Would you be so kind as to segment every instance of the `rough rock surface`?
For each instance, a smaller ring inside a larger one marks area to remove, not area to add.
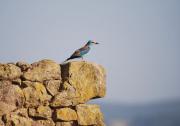
[[[0,119],[0,126],[5,126],[4,121],[3,123],[2,119]]]
[[[103,121],[104,121],[103,116],[103,115],[100,110],[100,107],[98,105],[94,105],[80,104],[81,105],[77,105],[76,107],[78,118],[78,124],[81,125],[92,125],[103,126],[105,125]]]
[[[52,114],[52,109],[51,111],[50,107],[46,106],[41,106],[43,105],[39,106],[37,106],[39,107],[35,109],[33,108],[29,108],[29,116],[36,118],[46,119],[51,118]]]
[[[0,101],[0,117],[5,114],[10,112],[16,109],[17,107],[13,105],[8,104],[4,102]]]
[[[72,121],[70,122],[56,122],[56,126],[78,126],[78,124]]]
[[[47,101],[50,101],[51,97],[52,96],[48,95],[46,90],[43,84],[39,82],[32,82],[30,86],[23,89],[24,95],[26,100],[25,102],[25,106],[30,107],[36,107],[42,104],[45,105],[50,103]]]
[[[24,103],[24,101],[25,101],[23,92],[19,86],[15,85],[14,85],[9,81],[3,80],[1,81],[0,82],[0,116],[5,113],[10,112],[18,107],[22,107]]]
[[[33,67],[29,64],[25,62],[21,61],[20,61],[16,63],[17,66],[21,68],[22,71],[25,71],[29,69],[30,68],[31,68]]]
[[[27,80],[33,81],[42,82],[45,80],[61,79],[60,72],[60,68],[59,64],[58,64],[55,62],[51,60],[43,60],[32,64],[32,68],[27,70],[23,75],[23,77]]]
[[[59,80],[49,80],[51,81],[46,81],[44,82],[47,90],[52,96],[56,95],[59,91],[61,85],[61,81]]]
[[[70,62],[61,66],[62,72],[62,78],[63,78],[65,83],[68,83],[75,89],[76,101],[78,101],[78,103],[84,103],[93,98],[102,97],[104,97],[106,92],[105,79],[106,78],[105,71],[103,67],[94,63],[91,63],[82,61],[80,62]]]
[[[32,126],[55,126],[55,124],[53,120],[52,119],[49,119],[45,120],[37,120],[32,122]]]
[[[79,104],[77,103],[75,94],[72,92],[70,92],[65,90],[60,92],[56,95],[55,95],[50,105],[52,106],[50,107],[56,107],[69,106],[75,105]]]
[[[6,126],[31,126],[32,124],[32,119],[30,118],[28,118],[27,110],[25,109],[21,109],[17,110],[17,111],[6,114],[3,116],[3,120]]]
[[[25,62],[21,62],[4,64],[0,64],[0,126],[86,126],[104,126],[103,119],[103,115],[100,110],[100,107],[96,105],[89,105],[84,103],[90,100],[96,98],[104,97],[106,92],[105,79],[106,81],[105,71],[103,67],[94,63],[86,62],[82,61],[76,62],[70,62],[60,65],[55,62],[51,60],[41,60],[41,61],[31,64]]]
[[[21,72],[20,68],[16,66],[13,64],[0,64],[0,79],[8,80],[12,80],[17,78],[21,76]]]
[[[68,121],[77,120],[77,115],[75,111],[76,110],[74,110],[70,108],[60,108],[62,109],[57,109],[56,112],[56,119],[59,120]]]

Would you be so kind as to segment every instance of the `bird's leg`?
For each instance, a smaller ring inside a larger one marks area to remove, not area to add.
[[[85,62],[82,56],[81,58],[83,62]]]

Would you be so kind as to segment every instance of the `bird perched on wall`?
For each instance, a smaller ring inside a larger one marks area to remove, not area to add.
[[[75,51],[69,58],[64,61],[65,62],[72,59],[78,58],[82,58],[83,60],[83,56],[88,53],[91,48],[91,46],[95,44],[99,44],[99,43],[92,40],[89,40],[83,47]]]

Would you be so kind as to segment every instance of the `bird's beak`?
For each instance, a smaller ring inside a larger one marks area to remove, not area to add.
[[[94,42],[96,44],[100,44],[98,42]]]

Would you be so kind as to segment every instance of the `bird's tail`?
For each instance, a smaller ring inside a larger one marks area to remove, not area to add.
[[[62,62],[64,63],[71,59],[72,58],[68,58],[64,61]]]
[[[80,58],[82,56],[72,56],[68,58],[62,63],[68,62],[66,61],[77,58]]]

